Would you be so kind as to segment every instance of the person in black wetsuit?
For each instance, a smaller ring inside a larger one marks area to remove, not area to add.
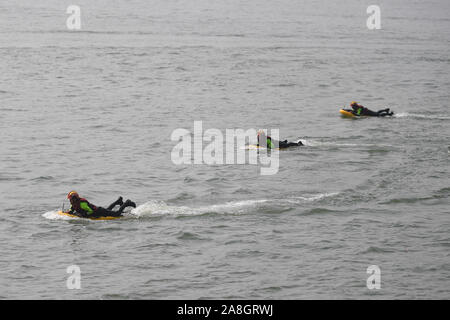
[[[377,111],[377,112],[368,109],[354,101],[350,103],[350,105],[353,110],[351,110],[352,113],[358,116],[363,116],[361,115],[368,116],[374,116],[378,117],[391,116],[395,113],[391,112],[389,108]]]
[[[269,136],[267,136],[263,130],[259,130],[257,134],[257,146],[260,146],[260,140],[261,142],[265,140],[266,140],[266,144],[268,149],[272,149],[276,148],[277,144],[279,148],[285,148],[295,146],[303,146],[303,144],[301,141],[297,142],[289,142],[286,140],[282,141],[278,141],[274,140]]]
[[[70,210],[67,213],[73,214],[82,217],[88,218],[99,217],[103,217],[108,216],[117,217],[121,216],[123,211],[126,207],[130,206],[135,208],[136,204],[128,199],[124,204],[122,196],[120,197],[107,208],[98,207],[90,203],[85,199],[80,197],[77,192],[71,191],[67,197],[70,200],[71,206]],[[118,211],[112,211],[118,204],[120,207]]]

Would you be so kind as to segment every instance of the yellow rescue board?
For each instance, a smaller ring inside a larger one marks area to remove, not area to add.
[[[107,216],[105,217],[98,217],[86,218],[84,219],[97,220],[113,220],[122,218],[122,216],[117,217]],[[76,215],[71,214],[66,212],[58,211],[58,214],[64,216],[66,216],[74,218],[83,218]]]
[[[358,117],[355,115],[351,112],[347,111],[343,109],[340,110],[341,115],[348,117]]]

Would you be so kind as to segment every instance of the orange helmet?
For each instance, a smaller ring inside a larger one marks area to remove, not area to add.
[[[77,192],[76,191],[72,191],[68,193],[67,198],[70,200],[72,197],[79,198],[79,196]]]

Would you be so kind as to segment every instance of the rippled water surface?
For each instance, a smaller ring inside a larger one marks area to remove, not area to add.
[[[368,1],[143,1],[77,1],[82,13],[82,30],[73,32],[66,30],[66,5],[56,0],[32,1],[0,2],[0,299],[223,299],[450,298],[449,173],[450,4],[447,0],[421,1],[380,1],[382,30],[368,30],[366,25]],[[193,131],[194,121],[203,121],[203,129],[252,128],[279,128],[282,139],[303,140],[305,147],[277,152],[280,163],[278,174],[262,176],[258,165],[175,165],[170,159],[175,143],[169,137],[178,127]],[[138,207],[117,221],[90,221],[60,217],[56,213],[72,188],[98,206],[106,206],[120,195],[138,202]],[[342,119],[337,110],[354,99],[375,110],[388,106],[397,113],[393,118]],[[376,265],[381,269],[381,290],[366,289],[367,266]],[[77,264],[81,270],[81,290],[68,290],[66,267]]]

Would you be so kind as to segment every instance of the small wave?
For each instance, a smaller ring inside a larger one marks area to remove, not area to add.
[[[193,198],[194,196],[194,195],[187,192],[181,192],[173,198],[168,201],[173,201],[188,200]]]
[[[437,193],[441,194],[445,196],[449,196],[450,194],[450,187],[444,187],[437,191]]]
[[[0,176],[0,181],[17,181],[24,180],[24,178],[18,177],[5,177]]]
[[[374,246],[371,246],[366,249],[366,250],[359,252],[362,254],[379,253],[391,253],[395,252],[395,250],[390,248],[383,248]]]
[[[325,208],[312,208],[314,209],[306,210],[308,211],[302,213],[302,215],[308,215],[325,214],[335,213],[339,213],[342,211],[338,211]]]
[[[433,199],[434,198],[428,197],[420,197],[416,198],[399,198],[388,200],[390,201],[381,202],[381,204],[413,204],[413,203],[425,201]]]
[[[450,117],[449,117],[434,115],[417,114],[411,113],[399,113],[394,115],[393,117],[400,118],[413,118],[420,119],[439,120],[450,120]]]
[[[315,195],[309,197],[305,197],[301,196],[292,198],[290,199],[286,199],[286,201],[291,203],[308,202],[317,201],[326,198],[335,196],[339,194],[339,192],[330,192],[332,193],[327,193]]]
[[[177,239],[182,240],[205,240],[199,234],[188,232],[182,232],[184,231],[177,233]]]
[[[292,83],[279,83],[281,84],[276,84],[270,85],[273,87],[293,87],[297,85],[298,84]]]
[[[112,293],[110,294],[105,294],[101,296],[101,299],[104,300],[117,300],[121,299],[125,300],[130,299],[130,296],[125,294],[121,294],[117,293],[117,294]]]
[[[41,181],[52,180],[55,178],[51,176],[40,176],[32,179],[30,180],[32,181]]]
[[[446,188],[439,190],[431,195],[423,197],[400,198],[397,198],[391,199],[387,201],[381,202],[381,204],[413,204],[419,202],[429,201],[428,205],[429,203],[430,205],[430,201],[435,200],[445,199],[448,198],[449,194],[449,188]]]

